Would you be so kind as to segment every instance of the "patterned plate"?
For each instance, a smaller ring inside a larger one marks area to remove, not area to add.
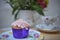
[[[12,30],[4,32],[0,35],[0,40],[42,40],[43,38],[42,34],[39,32],[35,30],[30,29],[29,32],[29,36],[27,38],[21,39],[17,39],[13,37]]]

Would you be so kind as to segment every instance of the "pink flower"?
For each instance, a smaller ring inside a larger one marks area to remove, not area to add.
[[[47,5],[45,1],[43,0],[37,0],[38,3],[43,9],[47,7]]]
[[[6,34],[5,34],[3,35],[2,36],[2,37],[7,38],[10,36]]]
[[[39,37],[39,34],[34,34],[34,37],[37,38]]]

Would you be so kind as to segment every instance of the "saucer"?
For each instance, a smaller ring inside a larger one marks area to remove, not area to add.
[[[17,39],[13,37],[13,35],[12,30],[11,30],[4,32],[0,35],[0,39],[3,40],[38,40],[39,39],[40,40],[39,36],[40,38],[41,34],[40,36],[41,33],[38,31],[31,29],[29,31],[29,36],[27,38],[21,39]],[[42,37],[42,39],[43,39],[43,38]]]

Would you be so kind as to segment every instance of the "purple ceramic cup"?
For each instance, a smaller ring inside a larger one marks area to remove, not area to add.
[[[13,28],[12,27],[13,37],[16,38],[20,39],[28,37],[29,33],[29,27],[28,30],[25,28],[21,29],[17,29]]]

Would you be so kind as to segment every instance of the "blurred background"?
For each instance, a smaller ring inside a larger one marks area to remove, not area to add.
[[[9,28],[11,24],[14,20],[14,18],[11,14],[12,8],[9,6],[10,5],[5,2],[8,0],[0,0],[0,29],[5,28]],[[46,15],[51,16],[59,16],[60,18],[60,0],[49,0],[49,3],[47,9],[46,7],[46,11],[44,11],[45,15],[48,16]]]

